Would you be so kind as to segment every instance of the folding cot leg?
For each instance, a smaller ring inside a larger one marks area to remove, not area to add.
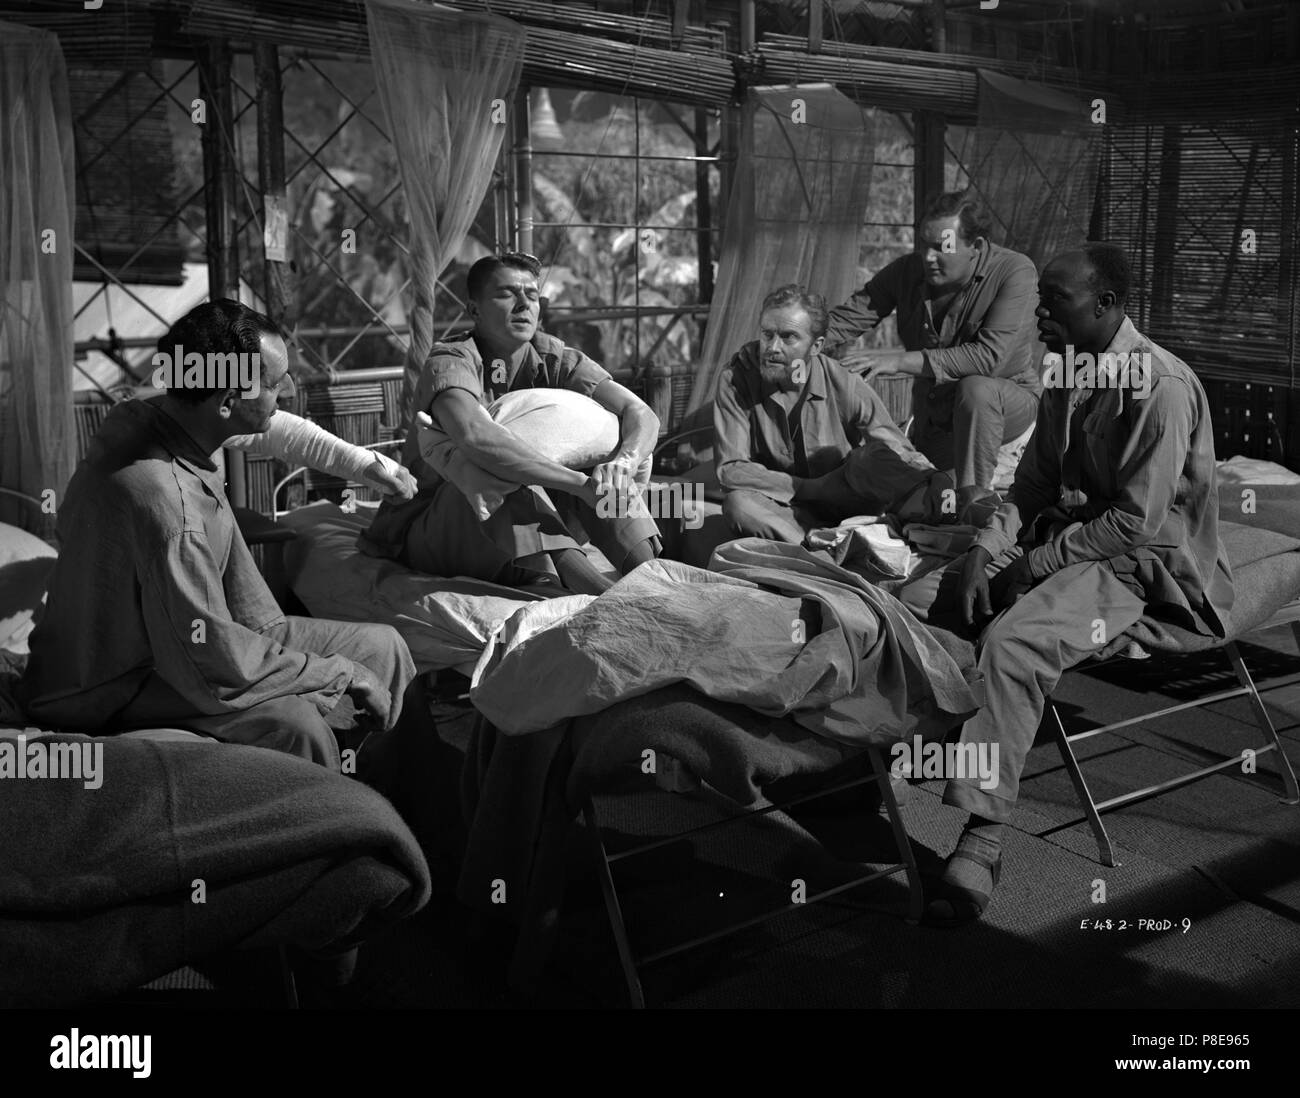
[[[1084,809],[1085,816],[1092,830],[1098,846],[1099,858],[1102,864],[1108,867],[1117,867],[1122,864],[1116,860],[1113,847],[1086,782],[1055,703],[1049,699],[1047,703],[1055,723],[1057,735],[1057,742],[1063,761]]]
[[[882,799],[887,811],[892,830],[907,875],[909,890],[909,905],[906,920],[909,924],[918,925],[924,912],[924,895],[918,865],[889,779],[890,771],[878,747],[872,744],[868,749],[871,764],[882,789]]]
[[[1224,647],[1239,681],[1246,692],[1260,729],[1264,732],[1266,740],[1265,750],[1276,750],[1278,757],[1278,762],[1286,795],[1282,800],[1285,805],[1300,805],[1300,788],[1297,784],[1296,776],[1270,717],[1260,698],[1254,683],[1234,642],[1229,642]],[[1292,628],[1300,645],[1300,626],[1293,622]]]
[[[627,986],[632,1009],[645,1009],[644,995],[634,956],[627,933],[610,868],[608,858],[596,816],[593,802],[589,796],[583,807],[584,821],[593,838],[598,864],[597,868],[603,896],[621,965]]]
[[[280,945],[277,951],[282,987],[285,1000],[285,1007],[290,1010],[299,1010],[300,1006],[295,977],[290,961],[287,947]]]

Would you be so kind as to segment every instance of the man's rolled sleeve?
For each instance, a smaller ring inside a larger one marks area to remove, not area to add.
[[[831,354],[877,326],[896,309],[898,297],[898,284],[908,257],[904,256],[891,262],[842,304],[829,313],[829,325],[823,352]]]
[[[341,656],[322,657],[289,649],[232,620],[223,589],[221,573],[204,536],[188,530],[172,536],[143,572],[142,611],[157,674],[205,716],[242,711],[267,700],[291,696],[306,696],[322,714],[331,711],[351,682],[354,670],[353,661]]]
[[[581,352],[571,348],[566,348],[560,367],[560,375],[558,382],[561,387],[577,392],[590,398],[597,387],[605,381],[612,380],[612,375],[596,362]]]
[[[952,347],[927,349],[922,352],[928,373],[940,384],[971,375],[1014,377],[1024,369],[1024,361],[1012,352],[1021,340],[1035,306],[1037,277],[1032,264],[1027,261],[1009,274],[997,289],[975,340]]]
[[[1130,435],[1122,450],[1116,472],[1116,497],[1096,518],[1074,527],[1036,551],[1041,567],[1050,573],[1075,563],[1116,558],[1152,541],[1165,523],[1176,499],[1178,477],[1186,462],[1194,422],[1194,403],[1188,387],[1178,379],[1165,378],[1142,400],[1129,398],[1133,418]]]
[[[458,354],[436,353],[430,356],[421,372],[417,387],[415,408],[428,411],[438,395],[450,389],[462,389],[468,391],[477,400],[481,400],[484,394],[483,384],[478,371],[472,362]],[[484,369],[492,369],[486,363]]]
[[[799,483],[798,478],[766,467],[753,460],[753,448],[748,410],[741,406],[733,376],[735,366],[724,369],[720,380],[714,408],[715,447],[716,469],[719,483],[725,490],[750,489],[758,491],[779,502],[788,503],[793,500]]]

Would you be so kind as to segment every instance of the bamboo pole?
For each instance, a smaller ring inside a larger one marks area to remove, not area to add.
[[[288,217],[285,169],[281,75],[277,47],[270,43],[259,41],[254,43],[254,58],[257,88],[259,188],[263,197],[263,264],[265,283],[264,299],[269,317],[284,330],[291,330],[293,318],[291,312],[295,297],[291,283],[291,265],[287,255],[282,259],[271,259],[268,254],[268,238],[272,231],[272,208],[280,208]]]
[[[513,116],[514,130],[514,204],[516,215],[514,245],[517,250],[531,254],[534,250],[532,155],[530,121],[530,88],[521,85],[516,92]]]
[[[231,81],[232,56],[227,41],[214,39],[204,50],[199,68],[200,93],[207,105],[207,120],[202,133],[202,147],[205,175],[205,207],[209,280],[209,299],[226,298],[237,300],[239,296],[239,278],[235,183],[233,112]],[[241,451],[233,451],[225,457],[228,495],[232,507],[245,507],[247,502],[246,457]]]

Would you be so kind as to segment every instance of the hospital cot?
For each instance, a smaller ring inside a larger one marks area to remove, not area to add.
[[[717,704],[685,688],[675,695],[652,694],[636,700],[633,720],[618,706],[573,723],[572,759],[563,787],[551,792],[562,818],[586,818],[606,908],[632,1003],[644,1002],[637,968],[753,924],[752,919],[638,959],[629,940],[611,867],[640,852],[632,849],[610,854],[601,839],[593,798],[606,780],[626,771],[634,746],[638,752],[647,745],[644,728],[658,710],[675,716],[669,743],[656,746],[740,808],[758,805],[765,784],[788,773],[827,774],[846,761],[842,753],[823,754],[813,737],[786,721],[783,733],[756,723],[757,714],[718,713]],[[500,620],[535,595],[415,576],[391,563],[359,558],[352,543],[366,519],[362,511],[347,517],[325,503],[287,517],[301,535],[291,548],[295,588],[314,613],[343,617],[356,613],[391,622],[405,633],[421,668],[458,666],[468,671],[476,649]],[[1242,595],[1226,650],[1243,683],[1240,691],[1204,699],[1202,705],[1231,696],[1248,696],[1266,738],[1263,750],[1277,752],[1288,803],[1293,803],[1292,771],[1234,642],[1248,631],[1291,619],[1289,605],[1300,599],[1300,540],[1228,523],[1225,539]],[[1105,860],[1115,858],[1100,824],[1100,813],[1167,791],[1238,764],[1239,757],[1130,796],[1095,805],[1061,727],[1061,747]],[[525,985],[534,979],[559,915],[557,904],[543,892],[530,903],[514,966],[516,982]],[[910,889],[908,917],[918,915],[921,896],[917,866],[886,780],[881,798],[897,842],[897,858],[836,892],[885,876],[905,873]],[[1170,630],[1167,624],[1144,618],[1123,645],[1138,637],[1154,652],[1186,650],[1195,641]],[[504,771],[529,769],[528,749],[511,743]],[[778,749],[756,761],[745,755],[765,735],[777,735]],[[631,719],[624,757],[617,754],[619,722]],[[971,645],[950,636],[953,654],[965,649],[967,665],[975,661]],[[860,782],[878,781],[886,769],[874,758],[874,774]],[[1176,707],[1146,714],[1146,720],[1174,711]],[[478,595],[501,600],[488,609]],[[647,845],[647,852],[673,839],[663,838]],[[506,796],[484,787],[481,796]],[[1075,741],[1106,729],[1075,734]],[[490,728],[477,733],[492,741]],[[777,809],[764,803],[761,813]],[[843,787],[831,777],[831,789]]]
[[[268,954],[277,957],[285,1004],[297,1005],[290,949],[338,956],[426,904],[431,888],[428,866],[409,828],[383,796],[354,779],[275,751],[225,744],[179,729],[148,729],[97,737],[44,730],[27,722],[14,696],[34,616],[43,598],[56,550],[25,531],[0,523],[0,743],[7,752],[30,749],[102,752],[95,789],[78,780],[5,780],[0,800],[0,1007],[65,1006],[111,999],[221,953]],[[9,490],[0,491],[39,510],[40,502]]]

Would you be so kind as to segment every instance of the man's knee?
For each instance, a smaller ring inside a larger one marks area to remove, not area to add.
[[[1002,379],[977,375],[971,375],[957,380],[955,397],[957,405],[972,412],[1001,409],[1001,396],[1000,392]]]
[[[726,492],[722,506],[722,514],[732,529],[744,534],[752,534],[765,525],[772,507],[772,501],[760,493],[746,489],[739,489]]]
[[[254,707],[232,720],[224,735],[219,731],[215,733],[218,737],[233,742],[275,750],[333,768],[339,765],[339,751],[336,736],[314,704],[303,697],[294,696],[270,700]]]

